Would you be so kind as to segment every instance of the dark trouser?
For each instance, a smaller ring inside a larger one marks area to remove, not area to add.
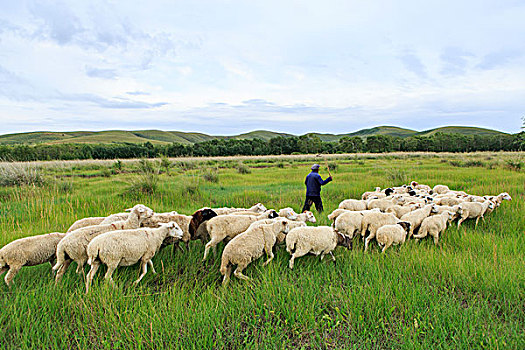
[[[315,203],[315,207],[318,212],[321,213],[323,210],[323,206],[322,201],[320,196],[308,196],[307,194],[306,198],[302,211],[303,212],[307,210],[309,211],[311,206]]]

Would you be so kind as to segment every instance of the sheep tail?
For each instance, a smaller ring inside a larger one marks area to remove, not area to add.
[[[65,256],[65,251],[62,245],[60,244],[59,243],[57,247],[56,258],[56,263],[52,268],[53,271],[57,271],[58,269],[62,267],[66,259]]]
[[[227,273],[228,267],[230,263],[229,259],[227,255],[223,254],[221,260],[221,264],[220,271],[222,275],[225,275]]]

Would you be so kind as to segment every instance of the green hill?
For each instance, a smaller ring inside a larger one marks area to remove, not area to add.
[[[236,139],[254,139],[256,138],[266,140],[266,141],[279,136],[288,137],[294,136],[293,135],[285,133],[279,133],[270,131],[262,130],[258,130],[250,132],[234,136],[229,136],[225,138]]]
[[[417,133],[417,131],[409,129],[399,127],[391,126],[380,126],[375,128],[364,129],[351,133],[345,135],[348,136],[361,136],[363,137],[375,135],[388,135],[396,137],[407,137],[412,136]]]
[[[229,136],[216,136],[193,132],[150,130],[127,131],[123,130],[95,131],[62,132],[34,132],[0,135],[0,144],[37,144],[44,143],[48,144],[65,143],[141,143],[150,142],[156,144],[166,144],[175,142],[187,145],[214,139],[257,139],[268,140],[277,136],[288,137],[294,136],[291,134],[260,130]],[[316,133],[310,133],[306,135],[314,135],[326,142],[335,142],[345,136],[356,136],[365,137],[375,135],[388,135],[397,137],[420,136],[429,136],[438,132],[449,133],[458,133],[466,135],[501,135],[505,133],[499,131],[483,128],[474,127],[446,126],[419,132],[414,130],[392,126],[379,126],[373,128],[363,129],[355,132],[342,134]]]
[[[95,132],[91,134],[82,136],[78,136],[67,138],[61,138],[63,139],[47,142],[53,144],[62,143],[107,143],[141,143],[150,142],[156,144],[166,144],[171,142],[156,140],[151,138],[143,137],[136,135],[133,131],[114,130],[109,131],[105,131]]]
[[[496,135],[500,135],[507,134],[496,130],[476,127],[452,126],[447,126],[445,127],[441,127],[419,132],[416,133],[416,135],[421,136],[429,136],[439,132],[444,133],[456,133],[466,135],[480,135],[487,136]]]

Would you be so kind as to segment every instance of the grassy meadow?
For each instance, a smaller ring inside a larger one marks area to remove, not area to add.
[[[317,216],[319,225],[329,225],[327,216],[344,198],[357,198],[365,191],[416,181],[432,185],[443,183],[452,188],[479,195],[509,192],[514,200],[504,203],[475,228],[473,220],[465,222],[459,231],[454,225],[448,228],[436,247],[430,239],[391,248],[383,256],[373,240],[370,253],[364,254],[362,241],[354,245],[354,249],[336,248],[336,262],[309,255],[297,260],[293,271],[288,268],[289,255],[283,247],[277,249],[276,258],[266,267],[262,267],[263,258],[253,262],[244,272],[254,280],[248,283],[234,278],[226,289],[221,286],[220,255],[201,263],[204,247],[200,241],[192,242],[186,252],[165,248],[153,259],[158,275],[149,273],[136,288],[130,284],[138,275],[138,266],[119,268],[114,275],[117,288],[103,284],[104,267],[95,278],[95,284],[89,294],[85,296],[83,279],[75,273],[75,263],[70,267],[61,284],[55,288],[50,264],[22,268],[10,289],[0,281],[0,349],[57,348],[145,349],[170,348],[190,349],[281,348],[361,349],[380,348],[498,348],[525,349],[525,172],[521,168],[524,153],[480,153],[454,155],[414,154],[343,156],[329,158],[335,180],[322,189],[325,213]],[[274,209],[290,206],[299,212],[304,200],[304,179],[311,164],[320,158],[302,157],[183,160],[157,160],[145,162],[68,162],[38,163],[34,180],[27,185],[6,184],[0,188],[0,246],[21,237],[58,231],[63,233],[77,219],[92,216],[106,216],[142,202],[158,212],[175,210],[188,215],[203,206],[220,207],[225,206],[248,207],[259,201]],[[324,166],[320,175],[327,177]]]

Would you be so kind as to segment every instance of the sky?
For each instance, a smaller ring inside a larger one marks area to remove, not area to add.
[[[449,0],[345,1],[247,0],[49,1],[0,0],[0,134],[32,131],[135,130],[153,129],[201,132],[216,135],[230,135],[261,129],[298,134],[310,132],[345,133],[381,125],[391,125],[421,130],[447,125],[480,126],[513,133],[520,131],[525,108],[525,0]]]

